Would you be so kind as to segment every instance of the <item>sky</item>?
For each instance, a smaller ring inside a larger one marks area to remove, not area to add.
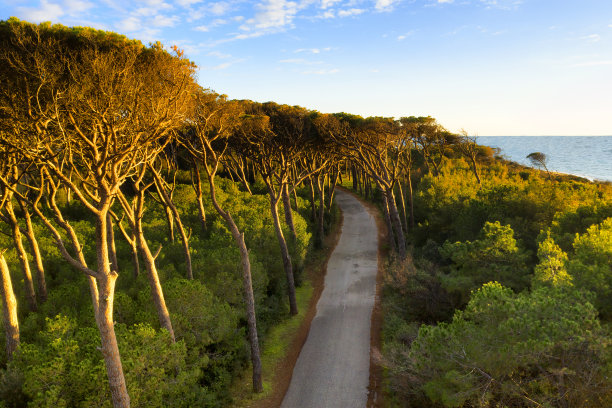
[[[87,26],[117,32],[147,43],[159,40],[167,46],[177,45],[199,66],[198,83],[230,98],[297,105],[322,112],[347,112],[364,116],[433,116],[450,131],[466,130],[473,135],[612,135],[612,0],[273,0],[255,1],[233,0],[210,1],[196,0],[44,0],[40,1],[0,0],[0,20],[13,16],[32,22],[50,21],[68,26]]]

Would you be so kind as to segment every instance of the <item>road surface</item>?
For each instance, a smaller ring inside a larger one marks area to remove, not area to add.
[[[290,385],[282,403],[281,408],[357,408],[366,406],[369,379],[371,314],[374,306],[378,257],[377,227],[374,219],[360,202],[348,193],[336,190],[336,201],[343,213],[343,224],[340,239],[328,262],[324,288],[317,305],[317,312],[312,322],[308,336],[296,363]]]

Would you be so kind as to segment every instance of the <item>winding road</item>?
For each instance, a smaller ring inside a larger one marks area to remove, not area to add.
[[[324,286],[308,336],[296,363],[290,385],[282,403],[281,408],[352,408],[365,407],[367,403],[370,361],[370,335],[371,317],[375,299],[378,256],[378,234],[375,220],[355,197],[344,191],[336,191],[336,201],[343,213],[343,223],[340,239],[328,262]]]

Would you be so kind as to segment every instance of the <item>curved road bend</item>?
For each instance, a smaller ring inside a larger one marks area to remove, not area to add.
[[[282,403],[281,408],[357,408],[366,406],[369,378],[371,316],[375,299],[376,280],[378,257],[377,227],[374,219],[360,202],[347,192],[337,190],[335,199],[343,212],[343,224],[340,239],[328,262],[324,289],[318,302],[316,315],[312,321],[308,337],[302,349],[294,369],[291,383]]]

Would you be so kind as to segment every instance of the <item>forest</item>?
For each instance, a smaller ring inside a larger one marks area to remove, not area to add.
[[[308,283],[306,265],[324,249],[323,241],[340,219],[333,199],[336,186],[342,186],[378,205],[386,228],[384,273],[382,353],[385,405],[408,407],[599,407],[612,405],[612,351],[610,347],[612,304],[612,185],[513,164],[466,133],[450,133],[432,117],[363,117],[346,113],[326,114],[296,106],[231,99],[197,84],[197,68],[178,47],[142,43],[111,32],[45,23],[37,25],[11,18],[0,22],[0,250],[2,323],[6,349],[0,355],[0,407],[135,407],[228,406],[235,402],[234,380],[248,371],[253,394],[266,393],[261,354],[270,344],[271,331],[300,313],[298,290]]]

